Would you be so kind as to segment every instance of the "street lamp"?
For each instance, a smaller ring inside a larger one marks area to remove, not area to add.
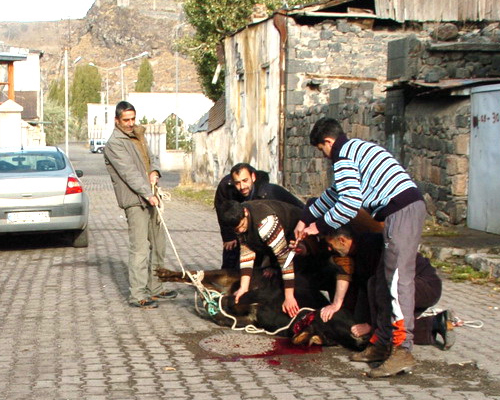
[[[92,62],[91,61],[88,65],[104,70],[106,74],[106,94],[105,101],[107,106],[109,103],[109,71],[120,68],[123,64],[119,66],[109,68],[101,67],[97,65]]]
[[[179,105],[178,107],[179,84],[179,57],[177,41],[178,39],[179,29],[187,23],[179,23],[174,28],[174,42],[176,47],[175,52],[175,147],[178,151],[179,131],[178,111]]]
[[[109,105],[109,71],[111,71],[120,68],[121,92],[121,99],[124,100],[126,95],[125,91],[124,76],[124,69],[127,65],[125,63],[130,61],[144,57],[149,57],[149,52],[145,51],[138,55],[133,57],[128,58],[122,61],[118,66],[107,68],[98,66],[92,62],[89,63],[89,65],[105,71],[106,75],[106,104]]]
[[[149,52],[145,51],[138,55],[123,60],[120,66],[121,70],[121,86],[122,100],[125,100],[125,95],[126,95],[125,91],[124,74],[124,69],[126,65],[125,63],[130,61],[144,57],[149,57]]]

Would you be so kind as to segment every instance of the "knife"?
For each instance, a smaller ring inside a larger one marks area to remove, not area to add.
[[[282,270],[285,270],[290,264],[296,253],[293,249],[292,251],[290,251],[287,257],[283,267],[282,266]]]

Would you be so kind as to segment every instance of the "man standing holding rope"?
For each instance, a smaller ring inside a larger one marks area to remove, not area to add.
[[[160,176],[160,169],[155,158],[151,152],[144,137],[145,127],[135,125],[136,112],[133,105],[125,101],[117,103],[115,114],[115,128],[105,147],[104,153],[105,163],[111,178],[119,207],[124,209],[127,218],[129,241],[129,257],[128,270],[130,290],[129,305],[143,309],[158,308],[157,300],[175,298],[178,294],[174,291],[165,291],[162,283],[154,273],[157,268],[163,267],[166,250],[166,237],[158,216],[160,200],[154,189]]]

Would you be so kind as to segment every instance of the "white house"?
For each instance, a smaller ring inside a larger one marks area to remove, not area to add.
[[[43,112],[41,88],[40,59],[44,52],[14,47],[0,43],[0,146],[21,145],[45,145],[45,136],[40,123]]]
[[[136,109],[138,121],[145,118],[150,122],[154,120],[158,123],[163,123],[170,115],[174,114],[183,121],[186,128],[190,125],[196,122],[213,106],[213,102],[201,93],[145,93],[133,92],[128,94],[127,101],[133,104]]]

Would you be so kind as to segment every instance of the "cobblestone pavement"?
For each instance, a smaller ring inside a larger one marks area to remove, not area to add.
[[[364,376],[369,366],[348,362],[348,350],[336,347],[315,349],[299,354],[274,337],[233,332],[197,315],[194,309],[193,288],[182,284],[171,285],[181,292],[177,299],[161,302],[159,309],[146,311],[130,308],[126,300],[128,289],[126,269],[127,253],[127,231],[123,212],[117,207],[110,181],[103,168],[102,155],[88,153],[84,147],[73,145],[70,150],[75,166],[85,171],[84,184],[91,197],[90,246],[85,249],[73,249],[59,236],[0,238],[0,399],[121,399],[218,399],[222,400],[257,399],[430,399],[500,399],[500,356],[497,350],[500,327],[499,294],[493,287],[445,281],[441,308],[452,307],[463,320],[482,320],[485,326],[480,329],[466,327],[456,328],[457,342],[448,353],[431,346],[417,346],[414,353],[419,363],[412,374],[374,381]],[[214,269],[219,267],[221,245],[214,213],[210,208],[175,200],[166,206],[165,217],[183,263],[194,269]],[[177,261],[170,250],[167,264],[177,269]],[[175,185],[174,175],[162,182],[168,186]]]

